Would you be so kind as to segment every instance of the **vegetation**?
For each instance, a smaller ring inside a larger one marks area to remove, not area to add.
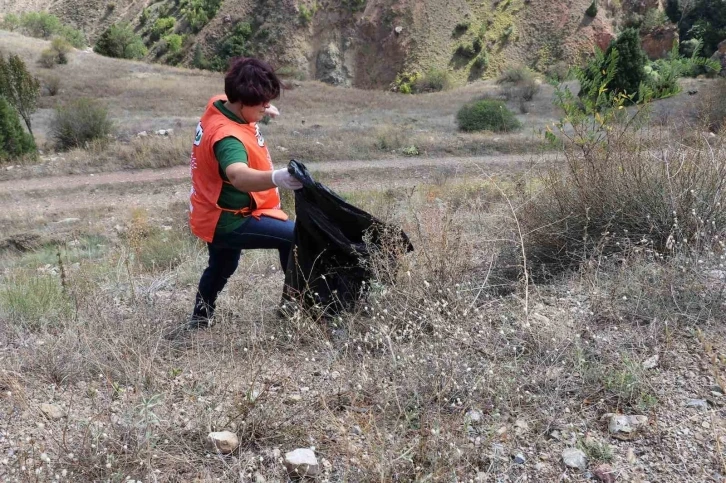
[[[39,60],[40,64],[47,68],[52,68],[59,64],[68,64],[68,55],[72,49],[72,47],[68,42],[68,41],[61,37],[55,37],[52,42],[51,47],[42,51],[41,56]]]
[[[221,0],[181,0],[179,4],[181,13],[183,17],[187,22],[191,28],[193,32],[199,32],[216,14],[221,4]]]
[[[98,140],[105,141],[113,131],[113,124],[109,118],[107,109],[96,101],[86,98],[79,98],[65,105],[57,107],[51,127],[52,135],[59,149],[67,149],[86,146],[89,142]]]
[[[26,65],[18,55],[12,54],[6,59],[0,52],[0,97],[4,97],[13,107],[24,121],[28,131],[32,137],[31,116],[37,109],[37,104],[40,91],[40,81],[28,71]]]
[[[14,31],[19,28],[21,24],[20,19],[17,15],[10,13],[4,15],[3,20],[0,24],[0,28],[10,31]]]
[[[54,36],[58,36],[63,38],[69,42],[74,48],[84,48],[87,44],[85,34],[81,31],[65,25],[54,15],[44,12],[30,12],[21,15],[18,21],[23,33],[29,36],[48,39]]]
[[[169,33],[173,30],[175,25],[176,21],[173,17],[163,17],[156,20],[153,25],[151,31],[151,36],[153,40],[157,40]]]
[[[437,92],[450,89],[452,85],[450,74],[445,70],[430,68],[421,75],[416,77],[411,87],[411,92],[414,93]]]
[[[118,23],[110,26],[99,38],[94,47],[95,52],[105,56],[112,57],[130,59],[140,59],[146,55],[147,49],[140,36],[136,34],[128,23]]]
[[[309,25],[317,9],[317,4],[315,4],[310,8],[303,4],[299,4],[299,16],[300,22],[304,25]]]
[[[21,125],[19,116],[17,112],[4,96],[0,96],[0,161],[16,158],[35,151],[35,145],[32,136],[24,131]]]
[[[506,106],[503,102],[494,100],[480,100],[469,104],[464,105],[457,113],[457,118],[459,129],[463,131],[484,131],[505,132],[519,129],[521,125],[512,112],[508,110]]]
[[[593,18],[597,16],[598,11],[597,0],[593,0],[593,1],[588,8],[585,13],[588,17]]]
[[[227,69],[229,60],[234,57],[251,55],[251,51],[249,41],[253,34],[251,24],[242,22],[235,25],[231,31],[222,39],[216,50],[216,54],[210,64],[213,70],[225,71]]]
[[[677,24],[679,32],[679,37],[682,42],[692,39],[700,39],[703,43],[703,52],[705,57],[710,57],[717,49],[718,44],[726,38],[726,2],[709,0],[668,0],[666,7],[666,12],[671,21]]]

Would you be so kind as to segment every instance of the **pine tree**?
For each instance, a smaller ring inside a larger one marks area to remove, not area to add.
[[[7,60],[0,53],[0,96],[5,97],[23,119],[27,127],[28,131],[32,137],[31,120],[31,116],[37,109],[37,103],[40,91],[40,83],[38,79],[31,75],[27,69],[25,64],[19,56],[13,54],[9,56]]]
[[[638,31],[634,27],[623,31],[613,43],[612,41],[605,54],[606,59],[614,48],[618,51],[617,71],[608,88],[614,92],[623,92],[629,95],[633,95],[633,101],[637,102],[639,89],[641,83],[645,77],[645,65],[647,61],[646,55],[642,49],[641,42]]]
[[[597,16],[598,10],[597,4],[597,0],[593,0],[593,1],[586,11],[587,12],[585,12],[587,16],[593,18]]]
[[[18,113],[4,97],[0,96],[0,160],[5,159],[11,159],[34,151],[35,147],[32,136],[24,131],[21,125]]]

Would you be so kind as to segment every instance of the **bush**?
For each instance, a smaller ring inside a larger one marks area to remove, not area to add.
[[[40,65],[46,68],[51,69],[60,64],[60,60],[57,52],[51,48],[47,48],[42,51],[40,57],[38,61]]]
[[[0,23],[0,28],[7,30],[12,31],[16,30],[20,25],[20,20],[18,16],[14,14],[7,14],[3,17],[3,21],[4,22]]]
[[[83,48],[87,45],[87,41],[84,33],[80,30],[75,29],[69,26],[63,26],[58,33],[58,35],[66,40],[74,47],[79,49]]]
[[[109,118],[107,109],[94,100],[84,98],[80,98],[64,106],[57,107],[51,126],[51,133],[59,149],[68,149],[76,147],[83,147],[89,142],[95,140],[106,140],[113,130],[113,124]]]
[[[413,83],[413,92],[419,93],[426,92],[435,92],[447,90],[451,88],[451,79],[449,74],[446,70],[442,70],[434,68],[431,68],[422,75],[417,77]]]
[[[516,84],[527,81],[533,79],[533,74],[531,70],[523,66],[512,66],[504,70],[496,80],[497,84],[510,83]]]
[[[549,131],[546,137],[565,150],[565,167],[557,166],[548,172],[541,192],[532,198],[537,203],[528,203],[521,219],[527,255],[541,275],[550,275],[592,259],[604,260],[615,254],[638,252],[664,257],[679,253],[691,254],[703,250],[711,250],[726,230],[726,211],[721,208],[726,202],[726,152],[722,146],[715,148],[700,138],[696,146],[684,146],[679,142],[670,144],[667,139],[655,144],[664,146],[655,157],[643,144],[644,136],[637,131],[645,123],[643,107],[630,111],[623,108],[627,100],[624,95],[610,96],[600,94],[598,103],[592,101],[592,93],[579,100],[566,88],[556,91],[556,105],[565,111],[565,117],[557,125],[562,141]],[[587,89],[606,92],[612,75],[613,58],[607,58],[609,75]]]
[[[176,22],[173,17],[164,17],[156,20],[153,25],[151,31],[151,35],[152,39],[157,40],[168,33],[173,30]]]
[[[146,55],[147,50],[140,36],[134,33],[132,29],[128,23],[112,24],[99,38],[94,47],[94,52],[110,57],[132,59],[140,59]]]
[[[229,59],[240,56],[250,56],[250,50],[248,42],[252,35],[252,28],[250,24],[246,23],[239,23],[234,26],[232,30],[222,41],[217,48],[216,56],[211,63],[213,69],[222,71],[227,70]]]
[[[462,35],[469,29],[471,25],[471,21],[465,20],[467,21],[462,21],[456,24],[454,28],[454,35]]]
[[[68,54],[72,49],[71,44],[65,39],[61,37],[55,37],[51,44],[51,49],[58,53],[58,64],[67,64],[68,60]]]
[[[200,31],[216,14],[221,4],[221,0],[181,0],[180,6],[183,18],[187,21],[194,32]]]
[[[54,15],[44,12],[31,12],[22,15],[20,19],[21,24],[26,33],[30,36],[40,38],[48,38],[60,31],[62,25],[59,19]]]
[[[646,12],[642,23],[640,26],[640,30],[643,32],[647,32],[662,26],[665,25],[668,19],[665,13],[656,7],[650,9]]]
[[[568,64],[564,61],[559,61],[547,67],[545,74],[549,80],[560,82],[566,81],[570,76],[570,68]]]
[[[488,66],[488,57],[485,52],[477,56],[473,63],[472,64],[472,68],[481,71],[487,68]]]
[[[468,42],[463,42],[458,45],[454,54],[464,59],[472,59],[476,56],[478,52],[473,44]]]
[[[627,29],[621,33],[615,41],[610,45],[605,53],[606,58],[615,50],[617,50],[618,56],[617,66],[615,74],[609,85],[609,89],[614,93],[625,93],[629,95],[633,95],[633,100],[638,102],[640,85],[643,81],[645,77],[645,72],[644,68],[648,60],[642,48],[639,34],[636,29]]]
[[[72,312],[72,307],[70,299],[65,292],[59,279],[48,274],[23,274],[14,277],[0,288],[0,304],[7,319],[26,326],[36,329],[52,324],[69,317]]]
[[[0,160],[12,159],[35,151],[35,147],[32,136],[24,131],[21,125],[19,116],[17,112],[3,96],[0,96]]]
[[[597,16],[598,10],[597,4],[597,0],[593,0],[593,1],[588,8],[585,13],[588,17],[593,18]]]
[[[517,130],[521,125],[512,112],[507,109],[503,102],[494,100],[480,100],[478,101],[464,105],[459,111],[457,115],[457,119],[460,131],[479,131],[488,130],[497,132]]]
[[[178,54],[181,50],[184,38],[182,35],[176,34],[171,34],[164,37],[163,39],[166,45],[166,49],[168,53],[173,54]]]
[[[12,54],[6,59],[0,52],[0,97],[4,97],[14,108],[23,120],[31,136],[32,136],[31,116],[37,109],[37,104],[40,93],[40,81],[30,73],[22,59],[17,55]]]
[[[61,82],[59,77],[55,76],[49,76],[44,82],[43,84],[47,95],[52,97],[58,94],[60,90],[60,86]]]

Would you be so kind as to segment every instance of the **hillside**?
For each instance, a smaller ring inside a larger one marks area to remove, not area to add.
[[[329,83],[368,88],[389,87],[399,73],[432,69],[447,70],[456,83],[494,76],[507,64],[526,64],[541,71],[558,62],[572,64],[591,51],[594,44],[606,45],[624,13],[657,7],[657,2],[625,2],[623,6],[601,7],[595,19],[584,15],[591,0],[488,0],[484,2],[469,0],[339,0],[313,1],[277,0],[273,1],[249,0],[223,2],[208,23],[192,28],[183,13],[185,2],[162,1],[153,3],[128,0],[50,0],[0,0],[0,14],[46,10],[84,31],[92,43],[111,23],[128,21],[150,46],[147,60],[192,64],[195,52],[210,60],[238,23],[249,23],[252,32],[241,41],[245,52],[265,57],[290,74],[301,79],[319,79]],[[182,52],[172,59],[164,56],[162,40],[152,40],[151,29],[156,19],[175,17],[174,31],[184,36]]]

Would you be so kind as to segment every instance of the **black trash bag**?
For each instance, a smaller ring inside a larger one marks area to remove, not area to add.
[[[394,265],[396,255],[412,251],[413,247],[408,237],[400,228],[384,223],[363,210],[351,205],[321,183],[314,181],[306,167],[299,161],[291,160],[287,170],[303,184],[303,188],[295,191],[296,222],[294,232],[294,242],[287,268],[283,298],[283,313],[289,315],[297,308],[327,317],[354,310],[357,303],[367,295],[372,275],[370,259],[374,252],[382,250]]]

